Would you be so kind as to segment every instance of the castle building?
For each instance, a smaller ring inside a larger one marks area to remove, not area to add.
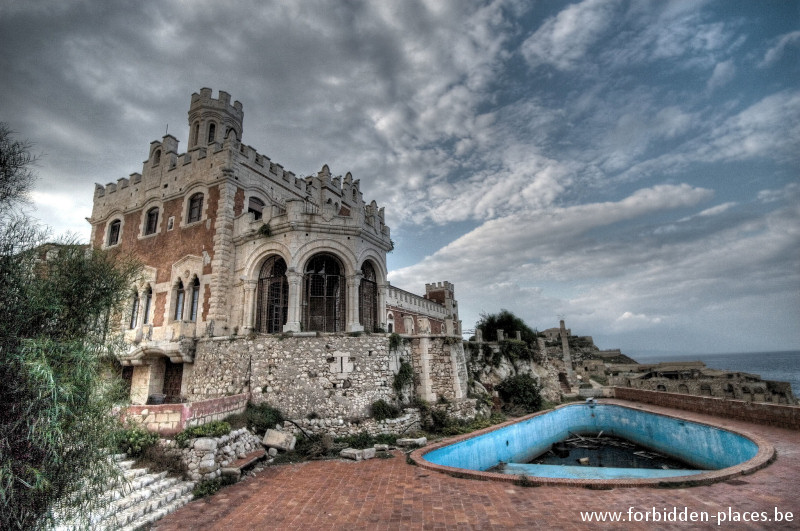
[[[192,95],[188,115],[189,133],[188,150],[180,153],[178,139],[169,134],[151,143],[142,171],[103,186],[96,185],[91,219],[91,243],[96,248],[113,249],[136,256],[144,266],[142,278],[132,290],[124,325],[130,349],[122,358],[124,377],[131,383],[133,403],[141,403],[153,394],[185,398],[194,362],[196,339],[203,337],[240,337],[264,334],[391,332],[460,335],[460,327],[452,283],[427,284],[424,298],[393,288],[387,281],[386,253],[394,249],[382,206],[364,200],[359,181],[350,174],[334,177],[326,164],[317,174],[301,178],[242,142],[244,113],[240,101],[231,102],[229,93],[220,91],[216,99],[209,88]]]

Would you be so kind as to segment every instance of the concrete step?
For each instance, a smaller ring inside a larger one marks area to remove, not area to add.
[[[155,511],[143,516],[129,524],[120,528],[121,531],[138,531],[152,524],[167,515],[182,507],[193,500],[194,496],[190,493],[182,496]]]
[[[111,529],[116,529],[127,526],[138,520],[145,520],[149,516],[160,512],[160,509],[171,505],[187,496],[192,496],[191,492],[194,485],[189,482],[179,482],[159,493],[140,499],[123,510],[115,513],[97,524],[100,528]]]

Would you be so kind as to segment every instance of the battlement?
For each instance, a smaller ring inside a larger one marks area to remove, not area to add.
[[[197,110],[201,108],[213,109],[231,114],[236,119],[240,122],[243,121],[243,107],[241,102],[237,100],[230,106],[230,94],[221,90],[218,93],[218,99],[212,98],[212,89],[208,88],[202,88],[199,93],[192,93],[189,112]]]
[[[445,290],[454,291],[454,285],[448,281],[440,282],[431,283],[430,284],[426,283],[425,287],[426,289],[426,293],[433,291]]]

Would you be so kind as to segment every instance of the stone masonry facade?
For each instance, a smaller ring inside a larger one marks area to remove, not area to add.
[[[364,198],[360,181],[349,173],[335,177],[326,164],[316,174],[300,177],[243,142],[244,106],[222,90],[216,98],[207,87],[190,97],[188,147],[181,153],[178,139],[170,134],[151,142],[141,172],[95,187],[91,239],[93,247],[133,255],[144,265],[141,277],[131,289],[129,305],[120,323],[129,348],[120,358],[133,405],[202,401],[243,394],[255,401],[270,401],[292,416],[316,413],[333,419],[364,416],[372,400],[389,397],[401,357],[405,356],[419,374],[418,394],[430,398],[447,397],[460,401],[466,397],[464,357],[443,338],[460,338],[461,326],[452,283],[428,283],[422,297],[395,288],[387,281],[386,254],[394,248],[383,207]],[[387,349],[392,331],[412,338],[395,353]]]

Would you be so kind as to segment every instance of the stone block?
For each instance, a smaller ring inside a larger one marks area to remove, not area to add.
[[[384,452],[389,450],[389,445],[385,444],[375,444],[374,447],[375,450],[380,452]]]
[[[421,447],[427,445],[427,440],[424,436],[420,438],[402,438],[396,440],[396,446],[407,447],[416,446]]]
[[[374,448],[368,448],[363,450],[363,459],[365,460],[374,458],[376,455],[376,449]]]
[[[216,439],[208,438],[199,438],[195,440],[195,441],[193,446],[195,450],[207,452],[216,451],[217,445]]]
[[[343,458],[350,459],[357,461],[360,461],[364,459],[364,450],[357,449],[351,448],[346,448],[341,451],[339,455]]]
[[[296,438],[291,433],[268,429],[262,441],[263,445],[268,448],[275,448],[282,451],[291,451],[294,449],[296,442]]]

